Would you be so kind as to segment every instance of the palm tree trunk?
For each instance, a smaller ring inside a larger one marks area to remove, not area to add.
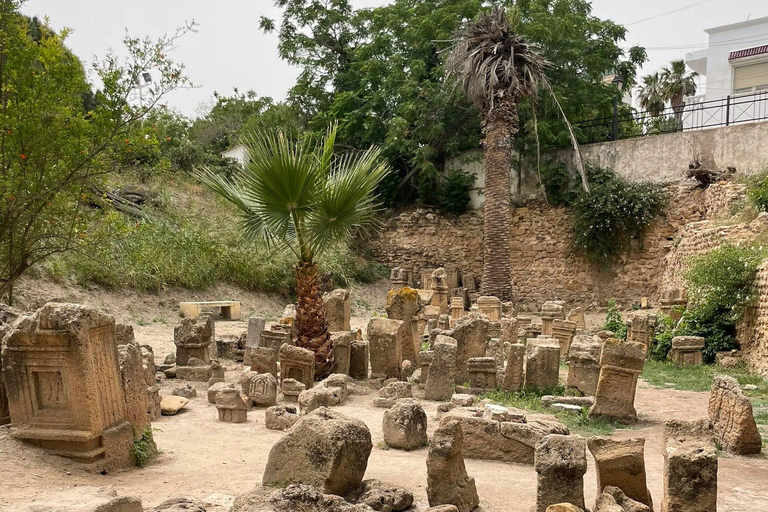
[[[300,261],[296,268],[296,281],[298,300],[296,316],[297,346],[315,351],[315,379],[319,380],[327,376],[332,372],[335,362],[333,358],[332,347],[325,314],[318,276],[318,269],[316,263]]]
[[[483,122],[485,175],[484,230],[484,261],[482,281],[482,294],[495,296],[503,301],[512,300],[510,224],[511,181],[510,172],[513,139],[518,130],[517,98],[509,97],[496,102],[493,108],[486,109]]]

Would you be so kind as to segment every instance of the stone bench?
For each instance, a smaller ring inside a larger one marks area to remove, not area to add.
[[[197,318],[204,308],[220,308],[222,318],[229,320],[241,320],[241,307],[239,301],[202,301],[200,302],[180,302],[180,310],[184,318]]]

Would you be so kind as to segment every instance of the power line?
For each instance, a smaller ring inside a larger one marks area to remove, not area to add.
[[[691,44],[685,45],[657,46],[659,47],[645,47],[646,50],[673,50],[688,49],[710,47],[728,46],[734,43],[744,43],[759,42],[766,40],[768,45],[768,33],[764,33],[735,39],[721,41],[714,43]],[[620,47],[623,49],[629,49],[632,47]]]
[[[648,21],[656,19],[675,13],[676,13],[708,2],[712,0],[701,0],[699,2],[664,13],[643,19],[630,23],[623,25],[626,27],[634,25]]]

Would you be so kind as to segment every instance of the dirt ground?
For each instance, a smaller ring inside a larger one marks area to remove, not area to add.
[[[121,494],[137,495],[147,509],[171,497],[189,497],[207,501],[209,512],[226,512],[234,497],[260,484],[271,446],[284,434],[264,427],[264,409],[252,409],[245,424],[218,423],[216,408],[207,402],[205,383],[193,383],[199,393],[183,412],[173,417],[163,417],[152,424],[161,454],[147,466],[104,475],[86,473],[66,459],[47,455],[40,450],[10,439],[7,426],[0,428],[0,510],[12,503],[38,497],[53,489],[83,485],[112,486]],[[631,428],[619,430],[613,435],[618,438],[641,437],[646,439],[645,453],[648,482],[656,510],[661,510],[663,462],[661,436],[663,421],[674,418],[687,420],[707,416],[708,393],[655,389],[641,381],[635,403],[641,421]],[[426,448],[411,452],[383,448],[382,420],[385,409],[373,408],[372,401],[376,392],[359,383],[357,394],[335,410],[363,420],[371,430],[374,445],[365,477],[384,480],[407,488],[414,492],[418,508],[426,508]],[[108,292],[97,291],[80,296],[71,290],[62,290],[62,299],[84,302],[118,311],[117,320],[133,324],[138,342],[153,346],[158,364],[173,350],[173,329],[177,316],[175,303],[182,297],[181,292],[167,292],[154,296],[127,293],[118,299]],[[482,505],[487,512],[530,511],[536,504],[536,474],[532,466],[466,459],[468,472],[476,481]],[[719,460],[718,507],[720,512],[763,510],[768,509],[768,458],[723,455]],[[364,327],[370,314],[382,311],[386,284],[380,283],[353,291],[355,299],[353,327]],[[256,313],[275,321],[285,301],[266,295],[250,294],[244,302],[244,318]],[[596,492],[594,462],[588,454],[589,468],[584,480],[588,507],[592,506]],[[246,328],[247,323],[219,321],[216,325],[217,334],[237,334]],[[429,432],[434,432],[437,402],[420,400],[430,419]],[[23,295],[30,306],[36,298],[57,291],[55,283],[50,288]],[[203,298],[224,298],[234,291],[224,287],[199,295]],[[163,380],[161,394],[166,395],[179,383],[174,380]],[[232,366],[226,374],[227,382],[237,382],[239,372]],[[599,315],[590,315],[587,320],[597,322]]]

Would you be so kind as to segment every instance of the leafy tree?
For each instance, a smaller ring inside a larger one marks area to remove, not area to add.
[[[321,378],[333,372],[334,362],[318,276],[317,258],[336,242],[348,236],[353,228],[372,226],[374,212],[377,207],[375,189],[387,172],[387,164],[381,161],[379,150],[372,148],[364,152],[334,155],[337,129],[333,124],[318,144],[307,138],[292,137],[270,131],[258,132],[245,139],[251,161],[230,180],[203,167],[195,173],[198,179],[236,206],[240,211],[244,233],[250,238],[264,240],[268,243],[290,251],[297,257],[296,278],[298,301],[296,320],[298,346],[313,350],[316,355],[315,378]]]
[[[103,88],[96,96],[91,94],[82,65],[65,46],[67,31],[56,32],[46,25],[33,22],[19,13],[20,1],[2,0],[0,4],[0,157],[0,294],[12,303],[14,285],[29,269],[49,257],[81,246],[89,214],[84,205],[93,187],[110,170],[107,161],[119,141],[123,141],[131,125],[143,118],[167,92],[188,82],[182,73],[183,67],[172,62],[166,55],[177,39],[192,27],[185,27],[173,35],[156,41],[128,37],[124,40],[129,57],[122,63],[113,53],[94,63],[94,70]],[[130,99],[139,74],[150,70],[155,74],[154,84],[148,89],[143,106],[136,106]]]
[[[215,103],[205,115],[197,119],[191,128],[194,139],[208,151],[219,153],[238,143],[240,133],[250,117],[262,113],[274,103],[270,97],[258,97],[252,89],[244,94],[235,89],[233,96],[223,96],[214,92]]]

